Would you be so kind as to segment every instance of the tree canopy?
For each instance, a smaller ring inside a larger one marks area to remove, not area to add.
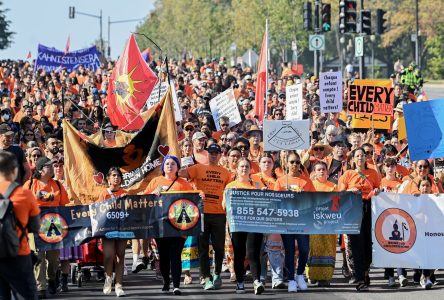
[[[10,21],[6,19],[6,13],[9,9],[0,9],[0,49],[5,49],[9,47],[11,45],[12,41],[12,37],[14,33],[14,32],[10,31],[11,22]],[[0,0],[0,7],[3,6],[3,4]]]

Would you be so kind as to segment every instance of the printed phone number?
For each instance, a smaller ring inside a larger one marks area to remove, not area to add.
[[[262,208],[244,207],[238,206],[235,211],[237,215],[248,215],[267,216],[288,217],[299,217],[299,212],[296,208],[295,210],[289,209],[278,209]]]

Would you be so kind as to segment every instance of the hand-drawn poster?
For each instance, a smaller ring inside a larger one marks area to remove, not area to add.
[[[302,150],[310,148],[309,129],[309,120],[278,121],[264,120],[264,124],[263,128],[264,134],[264,151],[294,150]]]

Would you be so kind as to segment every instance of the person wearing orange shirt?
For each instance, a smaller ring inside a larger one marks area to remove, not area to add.
[[[246,158],[248,159],[250,152],[249,153],[250,147],[250,141],[243,137],[239,137],[235,142],[235,147],[239,149],[241,152],[241,157]],[[250,161],[251,165],[251,174],[254,174],[260,172],[259,165],[254,161]],[[249,131],[253,126],[252,126],[247,130]]]
[[[302,234],[281,234],[285,250],[285,265],[288,271],[288,276],[289,280],[288,285],[288,292],[297,292],[297,290],[306,290],[307,286],[303,275],[307,263],[309,251],[309,236]],[[276,182],[273,190],[277,191],[315,192],[315,189],[311,180],[303,174],[300,156],[294,152],[289,152],[287,159],[287,166],[288,174],[280,177]],[[295,263],[294,259],[295,255],[295,241],[297,240],[299,250],[298,265],[296,276],[295,275]]]
[[[221,116],[219,120],[219,124],[220,130],[213,133],[212,136],[214,138],[219,142],[222,134],[226,134],[230,133],[230,122],[229,117],[225,116]]]
[[[123,280],[125,251],[127,240],[125,239],[114,239],[102,238],[103,251],[104,255],[105,281],[103,291],[104,295],[109,295],[112,291],[112,282],[113,268],[115,271],[115,292],[117,297],[122,297],[126,295],[122,287]],[[98,201],[103,201],[109,199],[114,199],[126,194],[126,190],[121,187],[123,176],[121,170],[117,167],[111,167],[107,173],[106,178],[108,184],[108,188],[104,189],[99,196]]]
[[[195,160],[196,161],[201,164],[208,164],[208,154],[206,150],[205,149],[205,145],[208,138],[205,134],[199,131],[193,134],[192,143],[193,141],[193,156]]]
[[[49,207],[64,206],[69,203],[68,196],[66,191],[61,183],[51,178],[54,176],[53,165],[54,161],[46,157],[42,157],[37,160],[35,169],[32,178],[23,185],[24,188],[29,190],[36,196],[39,207]],[[56,294],[57,290],[56,280],[56,276],[59,264],[59,260],[60,250],[49,250],[47,251],[38,251],[37,254],[41,262],[35,266],[35,276],[40,297],[46,297],[46,289],[51,294]]]
[[[13,207],[13,211],[17,221],[16,231],[19,239],[19,243],[18,255],[14,257],[10,257],[0,258],[0,299],[11,299],[11,293],[15,299],[35,299],[37,296],[36,287],[36,283],[33,271],[30,246],[26,237],[28,232],[37,233],[40,226],[40,220],[39,216],[40,210],[34,195],[28,190],[24,189],[14,182],[18,172],[18,164],[13,154],[3,151],[0,154],[0,192],[3,197],[11,200]]]
[[[102,144],[106,147],[110,148],[111,147],[115,147],[116,145],[116,134],[115,127],[110,123],[106,123],[102,128],[102,133],[103,139]]]
[[[251,126],[250,130],[245,133],[245,135],[249,140],[250,144],[250,148],[248,158],[256,163],[259,163],[260,159],[263,154],[263,148],[261,147],[262,137],[262,130],[259,129],[257,125],[252,125],[254,126]]]
[[[263,238],[263,233],[239,232],[231,232],[231,237],[234,254],[234,266],[237,284],[236,289],[236,293],[240,294],[245,292],[244,280],[245,268],[244,266],[245,256],[247,256],[253,279],[254,294],[258,295],[262,293],[265,289],[263,284],[260,280],[260,269],[261,271],[260,260],[261,246]],[[240,158],[236,171],[236,180],[230,183],[226,187],[226,189],[262,189],[267,187],[261,182],[253,181],[250,176],[251,172],[251,168],[250,161],[246,158]],[[222,205],[225,208],[226,199],[224,198]]]
[[[337,238],[336,234],[323,235],[317,234],[310,236],[310,247],[309,258],[307,264],[308,267],[307,272],[307,277],[310,283],[316,283],[320,286],[328,286],[333,276],[336,253],[336,242]],[[317,161],[313,167],[315,180],[313,180],[313,184],[317,192],[332,192],[336,190],[336,185],[328,180],[327,164],[322,161]]]
[[[398,193],[405,194],[409,194],[413,195],[420,194],[419,189],[419,180],[426,176],[432,179],[432,193],[443,193],[444,191],[441,183],[438,178],[434,178],[430,173],[430,162],[427,160],[419,160],[414,163],[414,172],[408,176],[402,179],[404,180],[398,190]]]
[[[231,181],[229,172],[224,168],[218,165],[222,150],[218,144],[212,144],[207,148],[208,156],[208,165],[197,164],[181,170],[180,176],[191,179],[198,190],[202,190],[205,195],[204,204],[204,228],[199,237],[200,271],[205,280],[204,290],[220,289],[222,285],[221,272],[224,255],[224,244],[226,217],[224,209],[222,207],[223,193],[226,185]],[[215,255],[215,260],[214,275],[210,278],[209,249],[210,235]]]
[[[357,283],[356,289],[358,292],[368,290],[370,283],[369,270],[372,259],[371,215],[371,197],[379,192],[381,179],[379,174],[374,170],[367,167],[366,160],[366,155],[364,149],[359,147],[355,149],[351,152],[351,161],[352,159],[351,169],[346,171],[339,179],[338,186],[338,191],[351,191],[355,193],[362,193],[363,205],[363,216],[360,234],[352,235],[348,235],[353,255],[353,260],[354,264],[353,269],[356,283]]]
[[[155,238],[158,249],[160,262],[160,269],[163,279],[163,284],[162,293],[168,293],[170,289],[170,269],[173,281],[173,295],[181,295],[180,282],[182,270],[181,255],[184,245],[186,239],[182,237],[163,237],[163,238]],[[162,176],[155,177],[150,182],[144,192],[146,194],[152,194],[159,195],[163,192],[172,191],[180,192],[193,190],[192,186],[189,182],[182,178],[180,178],[178,172],[180,168],[180,163],[178,158],[171,155],[165,156],[161,166]]]
[[[397,179],[396,167],[398,166],[397,162],[395,158],[388,157],[384,159],[383,166],[383,173],[386,175],[381,179],[381,183],[380,187],[381,191],[388,192],[396,193],[402,182],[403,181],[398,178]]]
[[[272,276],[272,289],[281,289],[286,287],[284,282],[283,271],[284,256],[282,239],[280,234],[268,234],[263,243],[263,252],[267,254],[261,256],[261,281],[265,283],[267,276],[267,258],[269,259]],[[252,180],[255,182],[262,182],[269,190],[273,190],[277,177],[273,169],[274,167],[274,157],[268,152],[265,151],[259,162],[259,166],[262,172],[251,175]]]

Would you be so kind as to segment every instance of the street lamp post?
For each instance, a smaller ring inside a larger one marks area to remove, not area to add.
[[[100,10],[100,15],[95,15],[87,13],[81,12],[75,10],[75,7],[69,7],[69,17],[70,19],[74,19],[76,14],[82,15],[99,19],[100,33],[100,50],[102,54],[104,52],[104,48],[102,32],[102,10]]]

